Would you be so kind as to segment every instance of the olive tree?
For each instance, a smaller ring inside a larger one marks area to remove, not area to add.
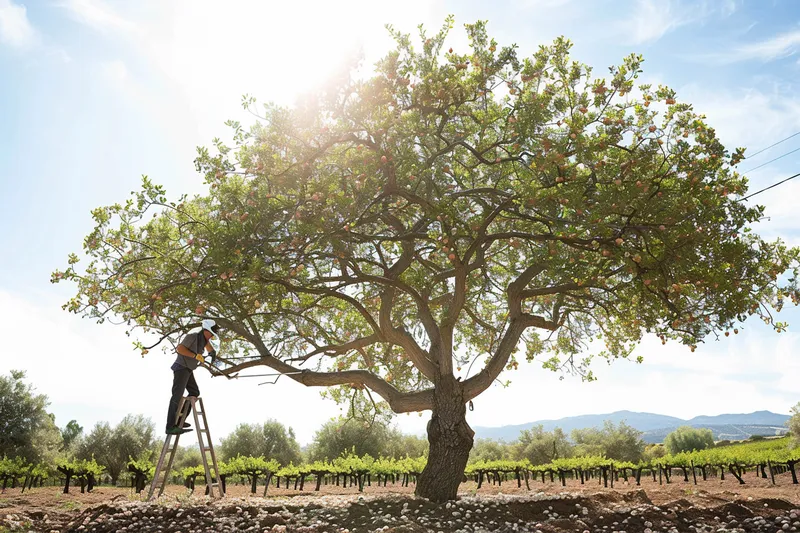
[[[792,415],[786,424],[789,430],[794,446],[800,446],[800,401],[796,405],[791,408]]]
[[[95,459],[97,463],[105,467],[113,485],[116,485],[120,475],[124,473],[131,458],[137,459],[150,451],[160,452],[155,441],[155,426],[152,420],[141,415],[128,414],[114,428],[107,422],[98,422],[87,436],[79,442],[75,454],[78,459],[90,460]]]
[[[705,428],[694,428],[690,426],[681,426],[668,434],[664,440],[664,446],[669,454],[675,455],[681,452],[689,452],[697,450],[701,450],[714,446],[714,440],[712,430]]]
[[[275,459],[284,466],[290,463],[299,464],[303,461],[299,444],[291,427],[287,428],[279,422],[274,420],[269,420],[261,424],[239,424],[231,434],[222,438],[219,450],[221,458],[225,460],[233,459],[239,455],[257,457],[262,456],[268,459]]]
[[[50,403],[47,395],[37,394],[33,385],[25,382],[26,375],[25,371],[11,370],[8,376],[0,374],[0,457],[20,457],[30,462],[46,462],[54,460],[62,444],[61,435],[54,422],[54,416],[46,410]]]
[[[195,164],[209,188],[202,195],[171,197],[148,177],[129,201],[93,210],[96,226],[83,243],[90,264],[80,269],[75,253],[52,280],[77,282],[78,292],[65,308],[98,320],[115,320],[156,337],[137,336],[144,352],[213,316],[224,327],[228,366],[216,371],[230,376],[261,365],[307,386],[328,387],[333,399],[387,407],[396,413],[430,410],[428,462],[416,486],[416,494],[439,501],[454,498],[475,436],[465,419],[466,405],[522,360],[539,360],[547,369],[575,371],[592,380],[589,359],[628,357],[646,332],[694,348],[708,336],[719,335],[754,313],[779,331],[786,327],[769,312],[797,294],[795,278],[781,275],[796,267],[797,251],[779,242],[766,242],[749,229],[763,214],[763,208],[744,200],[748,183],[734,168],[743,158],[743,148],[728,152],[704,118],[666,86],[636,85],[643,58],[631,54],[604,77],[594,77],[590,68],[570,58],[570,42],[562,37],[527,56],[488,37],[485,23],[466,24],[470,48],[456,51],[445,45],[452,19],[434,36],[420,29],[420,42],[389,28],[397,43],[368,76],[347,76],[293,107],[260,106],[249,96],[242,103],[254,116],[251,128],[234,121],[232,146],[215,139],[214,148],[200,148]],[[482,360],[468,376],[464,370],[476,357]]]
[[[543,427],[540,423],[527,430],[522,430],[515,446],[515,457],[519,459],[527,459],[534,465],[549,463],[556,459],[567,458],[573,456],[573,446],[562,429],[557,427],[551,432],[544,431]]]

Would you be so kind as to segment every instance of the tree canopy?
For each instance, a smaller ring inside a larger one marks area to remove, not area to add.
[[[325,423],[320,429],[316,431],[308,452],[309,460],[332,460],[344,454],[353,453],[360,456],[366,454],[376,458],[381,456],[388,457],[419,456],[424,452],[424,448],[416,437],[404,435],[380,420],[371,423],[351,418],[341,417],[336,417]]]
[[[664,440],[664,447],[668,453],[674,455],[683,452],[689,452],[713,447],[714,443],[713,433],[710,429],[698,428],[694,428],[690,426],[681,426],[666,436]]]
[[[575,443],[574,454],[578,456],[589,455],[603,455],[607,458],[622,461],[638,462],[642,459],[646,444],[642,438],[642,432],[622,422],[617,425],[610,421],[606,421],[602,429],[594,428],[577,429],[572,431],[571,436]]]
[[[112,484],[116,484],[121,473],[125,472],[130,458],[138,459],[147,453],[160,451],[154,438],[155,434],[155,425],[150,419],[140,415],[128,414],[113,429],[108,422],[98,422],[87,436],[83,438],[77,447],[76,455],[77,459],[96,460],[98,464],[105,467],[111,479]]]
[[[48,461],[54,458],[61,444],[61,438],[54,421],[54,417],[46,411],[49,401],[46,395],[36,393],[34,387],[24,381],[26,375],[24,371],[11,370],[8,376],[0,375],[0,457],[21,457],[30,462]]]
[[[488,461],[511,460],[513,457],[514,449],[513,445],[502,440],[496,440],[489,438],[480,438],[475,440],[474,444],[470,452],[469,458],[470,462],[477,461]]]
[[[227,461],[239,455],[257,457],[263,456],[268,459],[274,459],[283,465],[291,463],[298,464],[302,462],[301,450],[292,428],[286,428],[282,423],[270,419],[262,424],[239,424],[232,433],[222,439],[219,449],[220,456]]]
[[[787,424],[790,433],[792,437],[793,442],[795,446],[800,446],[800,402],[798,402],[791,410],[792,415]]]
[[[74,420],[69,421],[65,427],[61,428],[62,442],[62,450],[69,450],[72,446],[78,442],[83,433],[83,427],[79,425],[77,421],[73,419]]]
[[[572,457],[573,453],[573,446],[561,428],[556,428],[550,432],[544,431],[542,424],[534,426],[529,430],[522,430],[515,446],[515,454],[518,459],[527,459],[534,465],[549,463],[556,459]]]
[[[83,243],[90,264],[79,270],[77,254],[52,279],[75,281],[79,292],[64,307],[100,321],[113,320],[156,335],[157,343],[140,344],[144,352],[168,338],[172,342],[206,316],[215,318],[226,330],[227,376],[261,364],[308,386],[328,386],[339,402],[363,396],[362,406],[383,399],[395,413],[432,409],[430,468],[446,468],[453,474],[465,465],[473,435],[464,418],[464,406],[524,358],[554,370],[574,370],[592,380],[588,364],[592,356],[627,357],[646,332],[690,346],[734,329],[737,323],[754,314],[781,332],[785,327],[770,311],[797,299],[797,250],[759,237],[750,229],[765,210],[745,200],[748,180],[734,169],[744,157],[744,149],[726,150],[704,117],[668,87],[637,83],[643,58],[631,54],[602,78],[569,56],[571,43],[563,37],[527,56],[490,38],[483,22],[466,25],[470,48],[455,51],[444,43],[453,21],[433,36],[420,29],[420,44],[389,27],[397,43],[368,76],[344,76],[292,107],[257,106],[254,97],[244,97],[243,106],[255,116],[251,128],[231,120],[234,146],[215,140],[214,149],[200,148],[195,164],[209,188],[204,195],[172,197],[148,178],[129,201],[93,210],[96,226]],[[427,471],[417,490],[429,491]]]

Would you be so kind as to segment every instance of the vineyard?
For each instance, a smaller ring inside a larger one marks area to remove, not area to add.
[[[527,461],[478,461],[470,463],[465,470],[463,481],[473,480],[479,489],[486,483],[500,486],[509,481],[530,491],[534,482],[566,485],[568,480],[584,484],[593,483],[611,488],[621,480],[641,485],[642,476],[651,476],[653,481],[662,484],[672,483],[676,472],[683,481],[697,484],[712,477],[722,480],[729,474],[740,484],[746,484],[746,475],[755,475],[774,483],[798,484],[797,465],[800,460],[800,448],[791,449],[787,438],[734,445],[666,456],[653,461],[636,463],[615,461],[601,456],[588,456],[558,459],[547,464],[533,465]],[[331,485],[363,492],[366,485],[407,487],[416,482],[426,463],[426,457],[396,459],[349,455],[330,461],[319,461],[297,465],[281,465],[275,460],[262,457],[238,457],[220,463],[220,481],[223,487],[231,480],[249,485],[251,494],[267,495],[270,486],[300,491],[309,490],[319,491],[322,486]],[[19,488],[23,491],[49,483],[63,485],[63,492],[68,493],[71,484],[79,484],[81,492],[92,491],[104,469],[94,461],[61,462],[55,465],[30,465],[19,459],[1,459],[0,464],[0,482],[3,490]],[[130,460],[128,466],[131,486],[137,494],[143,491],[152,478],[155,467],[150,459]],[[202,466],[170,471],[170,480],[191,490],[205,485]]]

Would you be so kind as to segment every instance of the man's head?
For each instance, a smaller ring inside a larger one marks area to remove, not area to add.
[[[202,322],[202,327],[207,340],[217,336],[219,331],[219,327],[213,319],[204,319]]]

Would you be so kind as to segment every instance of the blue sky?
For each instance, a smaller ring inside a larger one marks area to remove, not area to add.
[[[0,372],[23,368],[40,391],[49,395],[59,426],[74,418],[88,428],[99,420],[117,421],[130,412],[143,413],[162,425],[170,382],[170,356],[156,352],[143,359],[134,352],[122,329],[93,323],[67,314],[58,307],[70,296],[70,287],[49,285],[49,272],[64,265],[67,253],[78,250],[91,227],[90,208],[123,200],[146,173],[173,195],[202,191],[202,178],[193,171],[195,147],[227,134],[224,119],[243,119],[239,104],[243,92],[290,105],[297,95],[320,85],[354,48],[363,50],[367,67],[390,48],[384,22],[411,33],[419,22],[435,30],[450,12],[457,17],[451,45],[465,47],[461,24],[484,18],[500,44],[517,43],[523,56],[562,33],[574,41],[573,57],[594,67],[597,77],[632,51],[645,55],[643,82],[666,83],[708,117],[727,147],[744,146],[752,153],[800,130],[800,3],[789,0],[511,0],[487,2],[409,1],[402,4],[370,1],[259,2],[66,0],[0,0],[0,289],[0,329],[6,342],[0,357]],[[704,344],[692,355],[685,348],[646,341],[640,349],[646,363],[596,364],[600,381],[589,385],[569,377],[562,381],[532,364],[509,376],[514,381],[509,389],[493,388],[477,400],[472,425],[496,425],[622,409],[650,411],[682,417],[763,409],[785,412],[800,399],[795,382],[800,369],[797,353],[800,313],[793,309],[781,313],[791,323],[788,334],[775,335],[762,325],[748,322],[738,337]],[[200,383],[217,437],[226,434],[238,423],[275,419],[294,427],[303,443],[338,408],[320,399],[317,392],[288,382],[275,386],[213,381],[202,375]],[[800,244],[800,178],[757,197],[770,217],[757,228],[762,234]],[[800,151],[752,173],[752,191],[800,171]],[[799,135],[742,164],[744,171],[800,146]],[[403,430],[421,431],[428,414],[397,418]]]

